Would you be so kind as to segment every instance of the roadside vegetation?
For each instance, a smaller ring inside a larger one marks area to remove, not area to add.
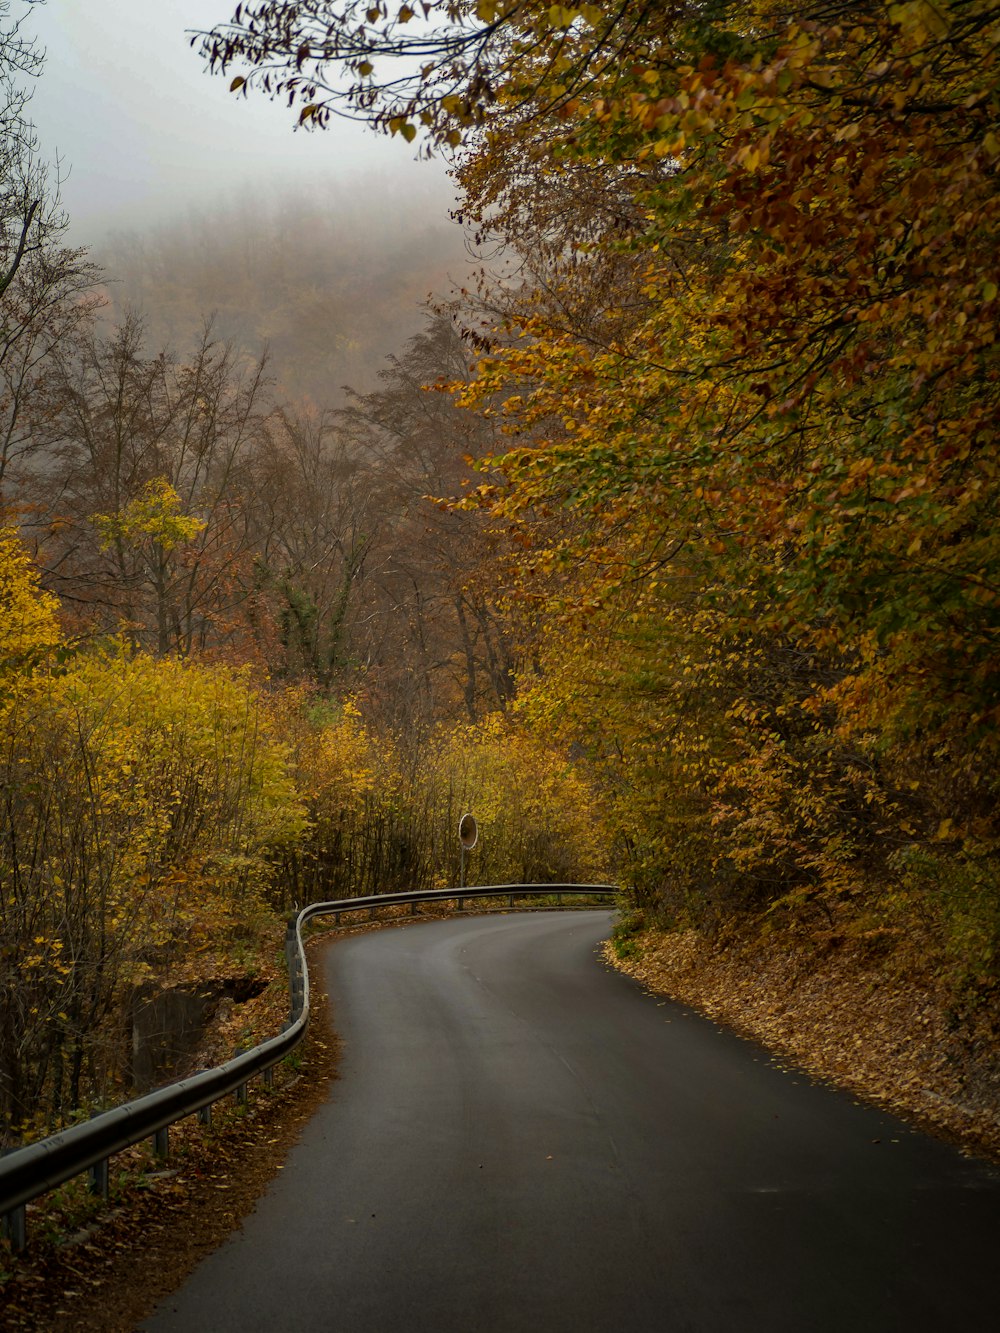
[[[296,901],[458,881],[458,817],[472,810],[483,833],[469,872],[478,882],[617,879],[642,915],[619,933],[619,951],[639,960],[660,931],[774,958],[870,959],[891,986],[918,974],[955,1039],[995,1049],[1000,997],[998,366],[998,9],[987,0],[947,4],[568,4],[523,0],[430,1],[418,32],[409,4],[249,4],[205,41],[205,54],[241,97],[269,81],[304,125],[321,131],[338,108],[453,157],[462,218],[484,257],[480,282],[441,301],[368,389],[326,406],[280,398],[265,353],[226,342],[209,321],[191,327],[184,351],[156,345],[133,314],[102,324],[90,260],[64,246],[64,225],[25,136],[24,108],[10,100],[3,141],[28,189],[3,194],[0,391],[0,707],[3,775],[0,838],[0,1112],[8,1145],[122,1096],[128,1085],[126,1018],[135,991],[202,953],[207,974],[252,967]],[[3,70],[31,56],[11,29]],[[399,54],[405,81],[377,82]]]
[[[351,701],[334,701],[303,685],[275,686],[250,669],[150,654],[117,639],[74,648],[61,637],[55,600],[39,588],[39,576],[13,531],[0,538],[0,600],[7,615],[0,636],[0,788],[0,941],[8,980],[0,991],[0,1095],[5,1147],[125,1098],[129,1084],[132,1009],[138,996],[178,979],[257,972],[282,939],[282,916],[298,904],[325,898],[459,883],[457,821],[468,809],[477,809],[484,844],[473,863],[478,882],[593,881],[604,869],[593,804],[584,781],[562,757],[494,716],[475,726],[432,732],[410,761],[390,735],[374,736]]]

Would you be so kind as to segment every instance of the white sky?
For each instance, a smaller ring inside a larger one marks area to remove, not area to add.
[[[398,201],[401,182],[423,198],[440,193],[442,220],[452,198],[442,162],[415,161],[414,147],[338,119],[327,132],[307,133],[293,131],[293,114],[281,103],[252,95],[246,100],[228,93],[229,78],[208,75],[184,31],[209,27],[230,17],[236,0],[46,0],[27,20],[47,50],[45,71],[36,85],[31,107],[43,157],[63,159],[63,200],[71,220],[73,243],[98,246],[110,231],[139,231],[203,205],[244,197],[251,208],[256,197],[317,187],[324,193],[364,178],[364,194],[378,210],[380,185]],[[20,11],[20,0],[13,0],[12,12]]]

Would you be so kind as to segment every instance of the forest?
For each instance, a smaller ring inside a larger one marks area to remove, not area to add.
[[[132,992],[184,956],[259,940],[293,900],[457,880],[457,817],[471,808],[485,831],[472,872],[479,881],[614,878],[638,920],[717,936],[738,928],[772,950],[790,935],[929,960],[956,1014],[996,1012],[1000,964],[997,430],[998,8],[988,0],[889,4],[720,0],[552,5],[536,0],[432,0],[418,9],[381,0],[257,0],[201,38],[203,57],[237,97],[273,95],[298,124],[322,135],[342,110],[450,159],[479,273],[465,288],[443,291],[376,378],[319,406],[315,374],[307,388],[198,312],[171,351],[131,312],[102,309],[103,276],[91,256],[65,247],[65,220],[40,168],[15,70],[40,57],[9,24],[0,41],[4,79],[0,389],[0,704],[3,810],[0,816],[0,1117],[9,1143],[120,1096],[128,1078],[122,1017]]]

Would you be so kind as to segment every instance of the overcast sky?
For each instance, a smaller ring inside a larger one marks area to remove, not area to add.
[[[139,231],[203,205],[244,196],[250,208],[256,195],[319,187],[322,192],[363,182],[375,209],[382,189],[398,198],[401,181],[415,196],[440,195],[442,218],[451,198],[441,162],[415,162],[413,147],[338,119],[328,132],[294,132],[292,112],[261,97],[238,98],[228,93],[228,79],[206,73],[185,32],[229,19],[236,0],[48,0],[28,19],[47,51],[45,72],[35,86],[31,115],[38,129],[43,156],[52,161],[58,153],[68,174],[62,190],[76,244],[99,245],[110,231]]]

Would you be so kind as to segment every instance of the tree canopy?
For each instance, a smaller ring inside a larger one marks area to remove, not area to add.
[[[478,292],[464,301],[466,326],[484,355],[460,400],[486,415],[505,442],[481,462],[491,472],[471,501],[506,526],[517,557],[507,568],[511,593],[542,631],[521,686],[524,707],[590,749],[605,774],[639,892],[668,913],[781,904],[836,917],[868,886],[882,905],[936,885],[933,910],[977,895],[985,939],[996,927],[999,550],[997,537],[998,7],[989,0],[889,3],[644,3],[550,5],[537,0],[409,5],[320,3],[243,5],[202,47],[240,95],[259,89],[286,98],[303,125],[322,126],[336,113],[364,116],[386,131],[454,149],[462,215],[489,258]],[[974,967],[993,967],[985,944]]]

